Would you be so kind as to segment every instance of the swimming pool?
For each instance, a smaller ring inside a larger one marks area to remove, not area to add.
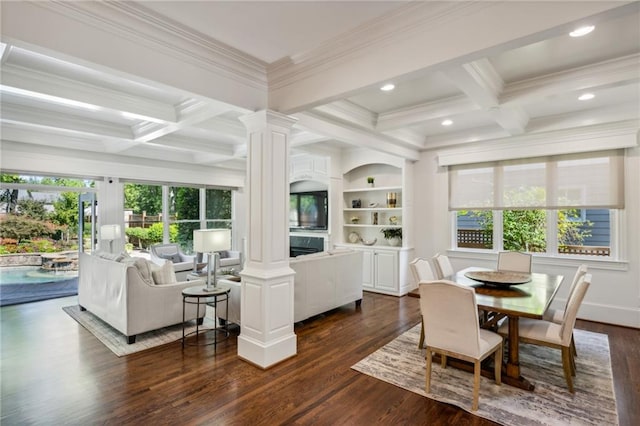
[[[78,271],[45,271],[37,266],[23,266],[15,267],[4,267],[0,268],[0,284],[4,285],[19,284],[36,284],[66,280],[77,277],[78,275]]]

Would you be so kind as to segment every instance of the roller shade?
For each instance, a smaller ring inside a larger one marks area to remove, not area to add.
[[[624,208],[624,154],[622,150],[589,153],[537,158],[455,166],[449,166],[449,210],[557,209],[578,208],[598,208],[619,209]]]

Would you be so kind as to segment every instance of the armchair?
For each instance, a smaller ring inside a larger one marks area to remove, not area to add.
[[[185,279],[187,273],[193,269],[194,261],[195,256],[183,254],[178,244],[171,243],[169,244],[156,244],[150,247],[150,259],[155,263],[159,265],[163,265],[167,259],[172,262],[175,272],[179,280]]]

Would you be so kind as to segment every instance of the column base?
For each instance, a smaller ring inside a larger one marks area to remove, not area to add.
[[[238,336],[237,344],[238,346],[238,357],[263,369],[269,368],[297,354],[297,343],[296,334],[292,334],[266,344],[242,335]]]

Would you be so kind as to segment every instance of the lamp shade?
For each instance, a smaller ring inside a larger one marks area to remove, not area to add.
[[[121,238],[121,229],[120,225],[116,224],[112,224],[108,225],[102,225],[100,229],[101,239],[106,240],[112,241]]]
[[[193,239],[193,243],[194,251],[206,253],[230,249],[231,245],[231,231],[228,229],[207,229],[203,230],[194,230]]]

